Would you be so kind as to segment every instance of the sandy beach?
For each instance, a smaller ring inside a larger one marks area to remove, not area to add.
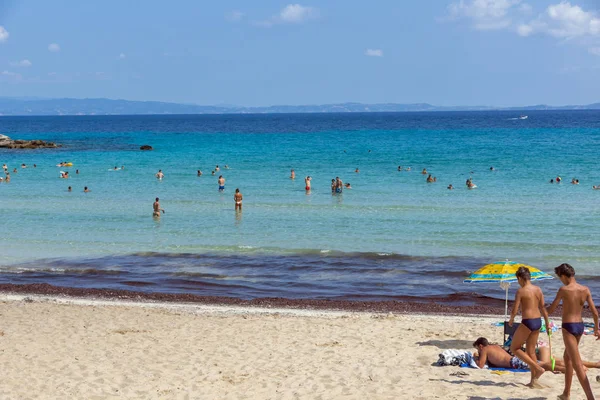
[[[500,342],[502,335],[501,328],[491,325],[501,320],[500,316],[444,316],[266,308],[185,304],[122,302],[20,294],[3,294],[0,298],[0,361],[3,371],[0,389],[3,399],[101,399],[112,398],[135,399],[509,399],[555,398],[562,390],[563,376],[548,373],[540,380],[548,388],[537,390],[525,388],[529,375],[525,373],[494,374],[490,371],[434,366],[442,349],[470,349],[472,341],[481,335]],[[581,350],[585,359],[594,359],[598,353],[592,337],[583,337]],[[563,354],[562,338],[559,331],[553,338],[555,354]],[[600,370],[589,370],[588,375],[600,393],[595,377]],[[576,383],[571,397],[581,398],[583,393]],[[457,371],[467,372],[467,376],[452,376]]]

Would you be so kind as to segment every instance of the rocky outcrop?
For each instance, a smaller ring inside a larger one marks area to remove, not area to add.
[[[28,149],[51,148],[57,148],[61,146],[51,142],[47,142],[40,140],[13,140],[8,137],[4,135],[0,135],[0,148],[19,149]]]
[[[152,146],[148,145],[142,145],[141,147],[140,145],[140,150],[145,151],[153,150]]]

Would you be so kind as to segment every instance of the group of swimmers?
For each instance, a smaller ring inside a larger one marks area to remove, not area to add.
[[[578,347],[584,328],[582,317],[583,308],[586,302],[594,320],[594,336],[600,340],[600,333],[598,327],[598,312],[595,307],[589,288],[576,282],[574,268],[568,264],[562,264],[555,268],[555,272],[563,284],[550,306],[546,309],[542,291],[539,287],[532,284],[529,268],[521,267],[517,270],[516,274],[520,287],[515,296],[515,300],[508,325],[512,327],[520,306],[523,319],[515,332],[510,347],[510,352],[514,357],[509,357],[503,349],[498,346],[490,346],[486,338],[479,338],[473,345],[478,351],[477,365],[482,368],[487,362],[494,366],[506,366],[513,368],[522,369],[527,366],[531,372],[531,380],[528,385],[532,388],[540,388],[539,379],[546,370],[555,370],[556,365],[564,369],[565,377],[565,383],[563,393],[557,398],[562,399],[569,399],[573,373],[575,373],[588,399],[594,399],[590,383],[587,377],[584,363],[581,358]],[[548,334],[551,335],[548,314],[552,314],[562,302],[562,327],[565,349],[561,365],[556,359],[554,364],[540,363],[536,355],[536,348],[543,317]],[[525,351],[521,348],[525,344]]]

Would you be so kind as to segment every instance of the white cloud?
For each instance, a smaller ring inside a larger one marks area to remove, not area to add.
[[[596,12],[584,10],[581,6],[565,0],[550,5],[534,19],[529,16],[526,21],[526,16],[532,14],[533,9],[530,5],[519,0],[458,0],[448,6],[448,16],[452,19],[470,19],[475,28],[480,30],[491,29],[505,29],[515,32],[520,36],[525,37],[537,34],[541,34],[565,40],[580,38],[575,42],[587,47],[594,46],[589,49],[590,54],[594,54],[600,41],[600,15]]]
[[[283,22],[298,23],[315,16],[315,10],[311,7],[305,7],[299,4],[289,4],[280,12],[279,17]]]
[[[461,1],[452,3],[447,7],[449,16],[452,19],[466,18],[471,20],[475,29],[480,30],[494,30],[508,28],[511,24],[510,11],[517,5],[521,3],[521,0],[459,0]]]
[[[600,17],[593,13],[584,11],[580,6],[573,5],[569,2],[562,1],[561,3],[549,6],[546,12],[548,21],[547,24],[547,33],[553,36],[561,38],[568,38],[587,35],[600,35]]]
[[[573,5],[567,1],[562,2],[548,6],[546,10],[535,19],[526,24],[519,26],[518,33],[522,36],[528,36],[535,33],[545,34],[562,39],[569,39],[587,36],[593,37],[595,36],[600,37],[600,17],[596,14],[589,11],[584,11],[579,5]]]
[[[0,71],[0,76],[5,77],[11,80],[18,81],[22,80],[22,76],[21,74],[5,70],[1,72]]]
[[[0,43],[5,42],[7,41],[9,36],[9,32],[2,26],[0,26]]]
[[[238,10],[235,10],[230,12],[225,15],[226,20],[230,22],[237,22],[241,21],[244,17],[244,13]]]
[[[119,58],[120,59],[125,59],[126,57],[127,56],[123,53],[120,53]]]
[[[60,46],[56,43],[52,43],[48,46],[48,50],[51,52],[59,52],[61,50]]]
[[[517,28],[517,32],[520,36],[524,36],[524,37],[528,36],[532,33],[534,29],[531,25],[523,24]]]
[[[318,9],[311,7],[303,6],[299,4],[290,4],[286,6],[276,15],[267,20],[254,22],[256,26],[270,27],[276,24],[290,24],[294,23],[296,24],[304,22],[310,19],[317,18],[319,14]]]
[[[367,49],[365,52],[366,57],[367,56],[376,57],[383,57],[383,51],[380,49]]]
[[[29,60],[25,59],[20,61],[15,62],[11,62],[10,65],[14,67],[31,67],[32,65],[32,64]]]
[[[600,56],[600,47],[595,47],[594,48],[590,48],[589,47],[588,52],[593,55]]]

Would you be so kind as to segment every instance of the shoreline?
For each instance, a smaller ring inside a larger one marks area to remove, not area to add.
[[[498,301],[494,299],[488,299],[490,304],[480,305],[453,305],[450,298],[424,298],[420,301],[391,300],[387,301],[355,301],[328,299],[292,299],[276,297],[268,297],[249,300],[231,297],[205,296],[189,294],[151,293],[122,290],[63,287],[44,283],[40,284],[0,284],[0,298],[15,296],[26,301],[32,296],[43,299],[116,303],[126,302],[132,304],[161,304],[166,306],[177,305],[195,305],[232,308],[240,308],[248,310],[276,310],[350,312],[381,314],[390,313],[394,314],[429,315],[477,315],[504,316],[504,301]],[[560,316],[560,307],[552,316]],[[584,316],[589,317],[589,312],[584,312]],[[509,313],[512,302],[509,300]]]

